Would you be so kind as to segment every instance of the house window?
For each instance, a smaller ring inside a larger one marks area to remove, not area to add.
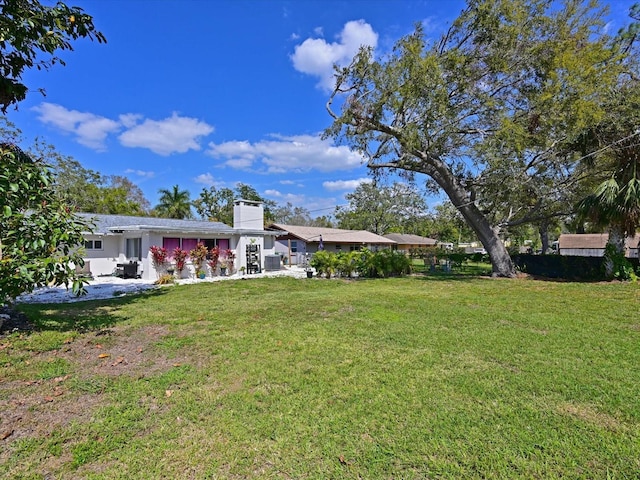
[[[204,239],[200,241],[205,245],[205,247],[209,250],[210,250],[216,246],[216,239]]]
[[[198,239],[194,238],[183,238],[182,241],[182,249],[188,252],[196,248],[198,243]]]
[[[209,250],[217,245],[221,250],[225,250],[229,248],[230,243],[230,239],[207,239],[191,238],[169,237],[163,237],[163,247],[167,249],[168,253],[172,254],[173,250],[178,247],[188,252],[196,248],[198,243],[202,243]]]
[[[174,248],[180,247],[180,238],[168,237],[163,237],[163,247],[166,248],[167,252],[173,252]]]
[[[86,240],[85,243],[85,249],[88,250],[102,250],[102,240]]]
[[[141,260],[141,238],[126,238],[126,246],[125,253],[127,258],[130,259],[136,258],[135,259]]]
[[[291,253],[297,253],[298,246],[296,240],[292,240],[290,243],[290,247]]]
[[[335,250],[337,251],[341,251],[342,250],[342,246],[340,244],[336,244],[335,246]]]

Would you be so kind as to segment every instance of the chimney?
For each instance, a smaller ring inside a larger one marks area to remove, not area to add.
[[[234,223],[233,227],[236,229],[251,230],[264,230],[264,214],[262,202],[242,199],[239,199],[234,202]]]

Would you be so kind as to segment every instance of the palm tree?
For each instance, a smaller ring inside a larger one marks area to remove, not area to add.
[[[190,193],[186,190],[180,190],[178,185],[174,185],[171,190],[164,189],[160,189],[158,193],[160,194],[159,204],[155,208],[155,209],[159,216],[176,219],[187,219],[194,218],[191,209],[192,204],[190,198]]]
[[[602,156],[600,167],[609,175],[595,189],[578,204],[578,210],[584,218],[592,221],[596,226],[609,229],[609,238],[605,255],[605,268],[607,276],[612,278],[616,272],[616,257],[624,261],[626,236],[633,237],[640,226],[640,132],[638,128],[639,120],[637,109],[640,104],[640,83],[631,81],[631,85],[617,93],[619,110],[618,115],[591,133]]]

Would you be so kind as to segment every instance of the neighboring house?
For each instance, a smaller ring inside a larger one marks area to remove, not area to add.
[[[295,226],[280,224],[271,224],[266,228],[281,231],[276,240],[275,249],[290,265],[304,264],[305,255],[314,253],[321,249],[334,252],[359,250],[365,248],[376,250],[383,248],[392,248],[396,243],[392,240],[367,231],[358,231],[317,227]]]
[[[238,199],[234,204],[234,227],[219,222],[184,220],[148,217],[135,217],[119,215],[78,214],[85,219],[92,219],[95,227],[92,233],[87,233],[85,237],[85,259],[93,276],[110,275],[120,269],[124,269],[125,273],[134,273],[145,279],[153,279],[157,277],[157,273],[153,267],[150,251],[151,246],[166,247],[170,255],[177,246],[189,252],[201,241],[208,249],[217,246],[221,249],[230,249],[236,253],[235,270],[247,265],[250,248],[253,262],[257,254],[260,269],[264,268],[266,256],[275,256],[275,238],[278,233],[273,231],[266,231],[263,226],[263,203]],[[193,267],[188,261],[187,270],[183,274],[193,273]]]
[[[397,243],[396,244],[395,249],[408,253],[413,249],[418,249],[436,246],[438,242],[434,239],[411,234],[389,233],[391,234],[385,234],[384,237]]]
[[[558,252],[560,255],[573,256],[579,256],[602,257],[608,240],[608,234],[561,234],[558,240]],[[631,258],[638,258],[638,245],[640,241],[640,235],[625,238],[625,256]]]

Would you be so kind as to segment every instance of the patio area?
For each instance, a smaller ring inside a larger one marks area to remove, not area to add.
[[[114,276],[100,276],[92,279],[86,287],[87,295],[81,297],[77,297],[63,286],[57,287],[45,287],[39,288],[28,294],[21,295],[16,299],[16,303],[61,303],[113,298],[142,292],[149,289],[158,288],[162,286],[155,285],[153,280],[121,278]],[[204,279],[189,278],[177,280],[174,284],[162,285],[169,288],[173,285],[236,280],[245,280],[286,276],[297,278],[306,278],[306,271],[301,267],[293,266],[275,271],[271,271],[253,274],[244,274],[237,272],[232,275],[208,277]]]

